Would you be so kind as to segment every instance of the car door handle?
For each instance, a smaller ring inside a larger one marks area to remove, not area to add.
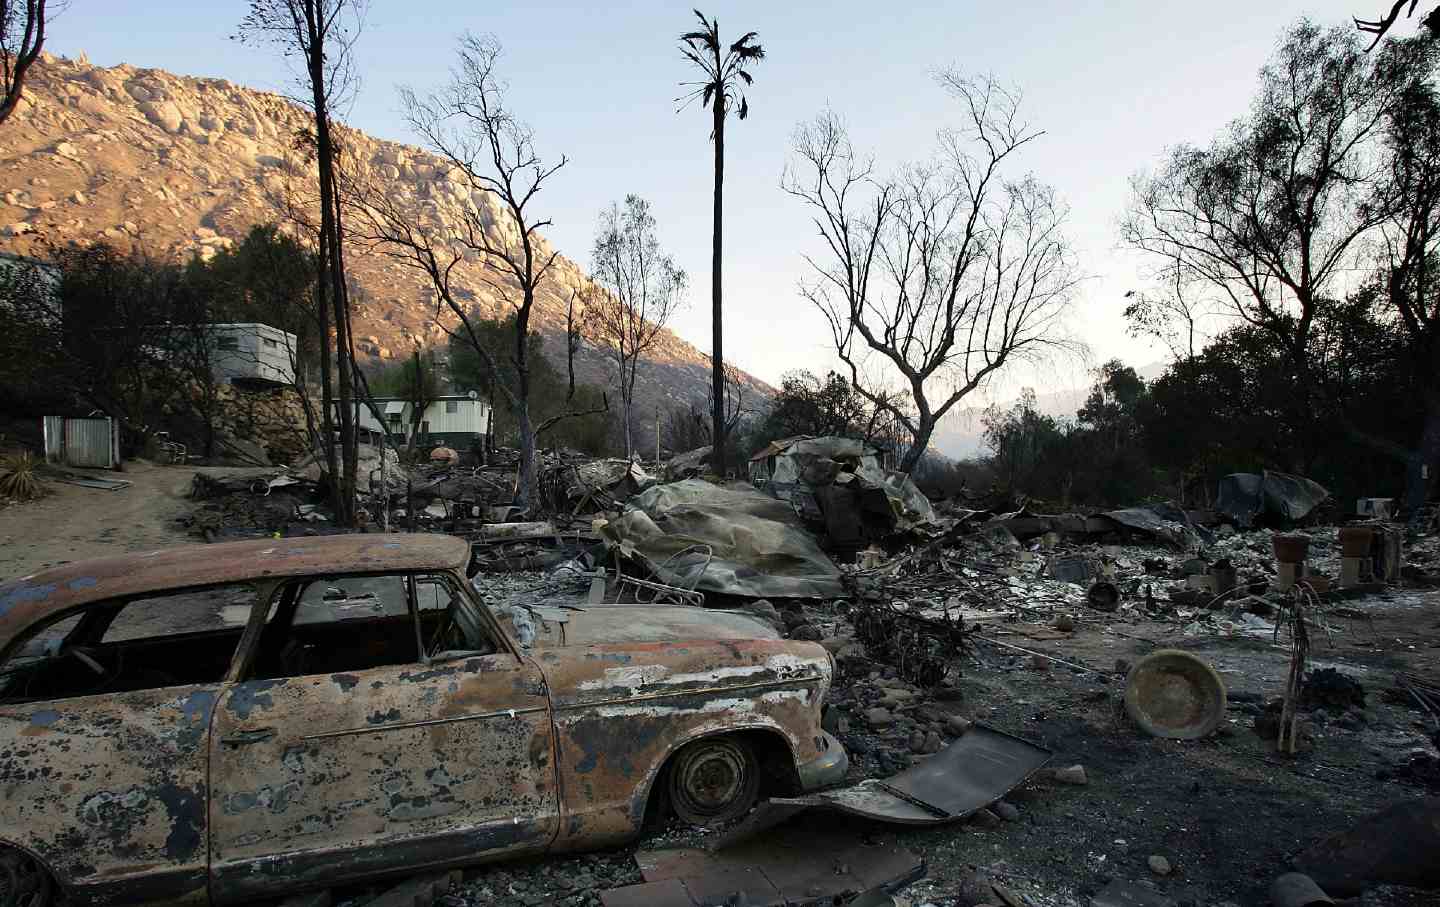
[[[276,734],[276,729],[267,727],[265,728],[245,729],[239,730],[231,734],[221,736],[221,744],[232,746],[242,746],[262,742],[274,738]]]

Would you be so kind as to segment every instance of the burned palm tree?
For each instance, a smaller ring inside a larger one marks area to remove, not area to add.
[[[712,263],[712,313],[713,329],[712,374],[713,465],[717,473],[725,475],[725,456],[724,367],[722,345],[722,194],[724,163],[724,129],[726,117],[732,106],[738,103],[737,113],[740,120],[747,118],[748,104],[744,92],[754,81],[747,68],[765,57],[763,49],[755,40],[758,33],[748,32],[726,47],[720,40],[717,20],[707,20],[703,14],[694,10],[703,28],[681,35],[681,54],[701,71],[702,79],[681,85],[692,90],[682,99],[686,105],[698,98],[702,107],[709,107],[713,116],[714,172]]]

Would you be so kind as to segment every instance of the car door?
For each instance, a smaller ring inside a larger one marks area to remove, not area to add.
[[[228,607],[250,612],[258,594],[248,584],[171,593],[93,605],[82,625],[78,615],[38,631],[38,653],[27,667],[24,654],[3,665],[0,688],[0,838],[33,852],[79,902],[103,903],[126,902],[204,903],[208,893],[207,804],[209,796],[208,726],[240,635],[240,625],[227,626],[223,616]]]
[[[255,634],[253,665],[225,695],[212,722],[210,811],[212,895],[217,901],[242,901],[309,884],[328,884],[391,871],[471,861],[493,854],[514,854],[546,848],[558,828],[558,809],[548,697],[539,669],[518,657],[456,577],[448,575],[343,577],[285,588],[268,626]],[[440,613],[463,609],[468,633],[465,650],[431,659]]]

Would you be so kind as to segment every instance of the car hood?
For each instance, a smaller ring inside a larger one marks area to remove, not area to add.
[[[543,607],[529,608],[535,628],[534,648],[690,640],[776,639],[780,636],[771,625],[758,617],[743,612],[684,606],[656,605],[590,605],[583,609]]]

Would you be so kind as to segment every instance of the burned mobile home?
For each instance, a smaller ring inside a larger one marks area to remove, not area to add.
[[[821,728],[821,703],[832,678],[833,658],[817,644],[779,639],[771,627],[745,614],[671,606],[602,606],[556,615],[534,612],[546,629],[527,647],[517,641],[511,618],[493,613],[466,578],[471,547],[454,537],[349,535],[178,548],[66,565],[0,584],[0,837],[5,865],[28,893],[25,903],[178,901],[232,903],[368,878],[534,853],[584,849],[624,841],[663,803],[697,825],[726,820],[746,812],[761,794],[810,791],[844,778],[848,762],[842,746]]]

